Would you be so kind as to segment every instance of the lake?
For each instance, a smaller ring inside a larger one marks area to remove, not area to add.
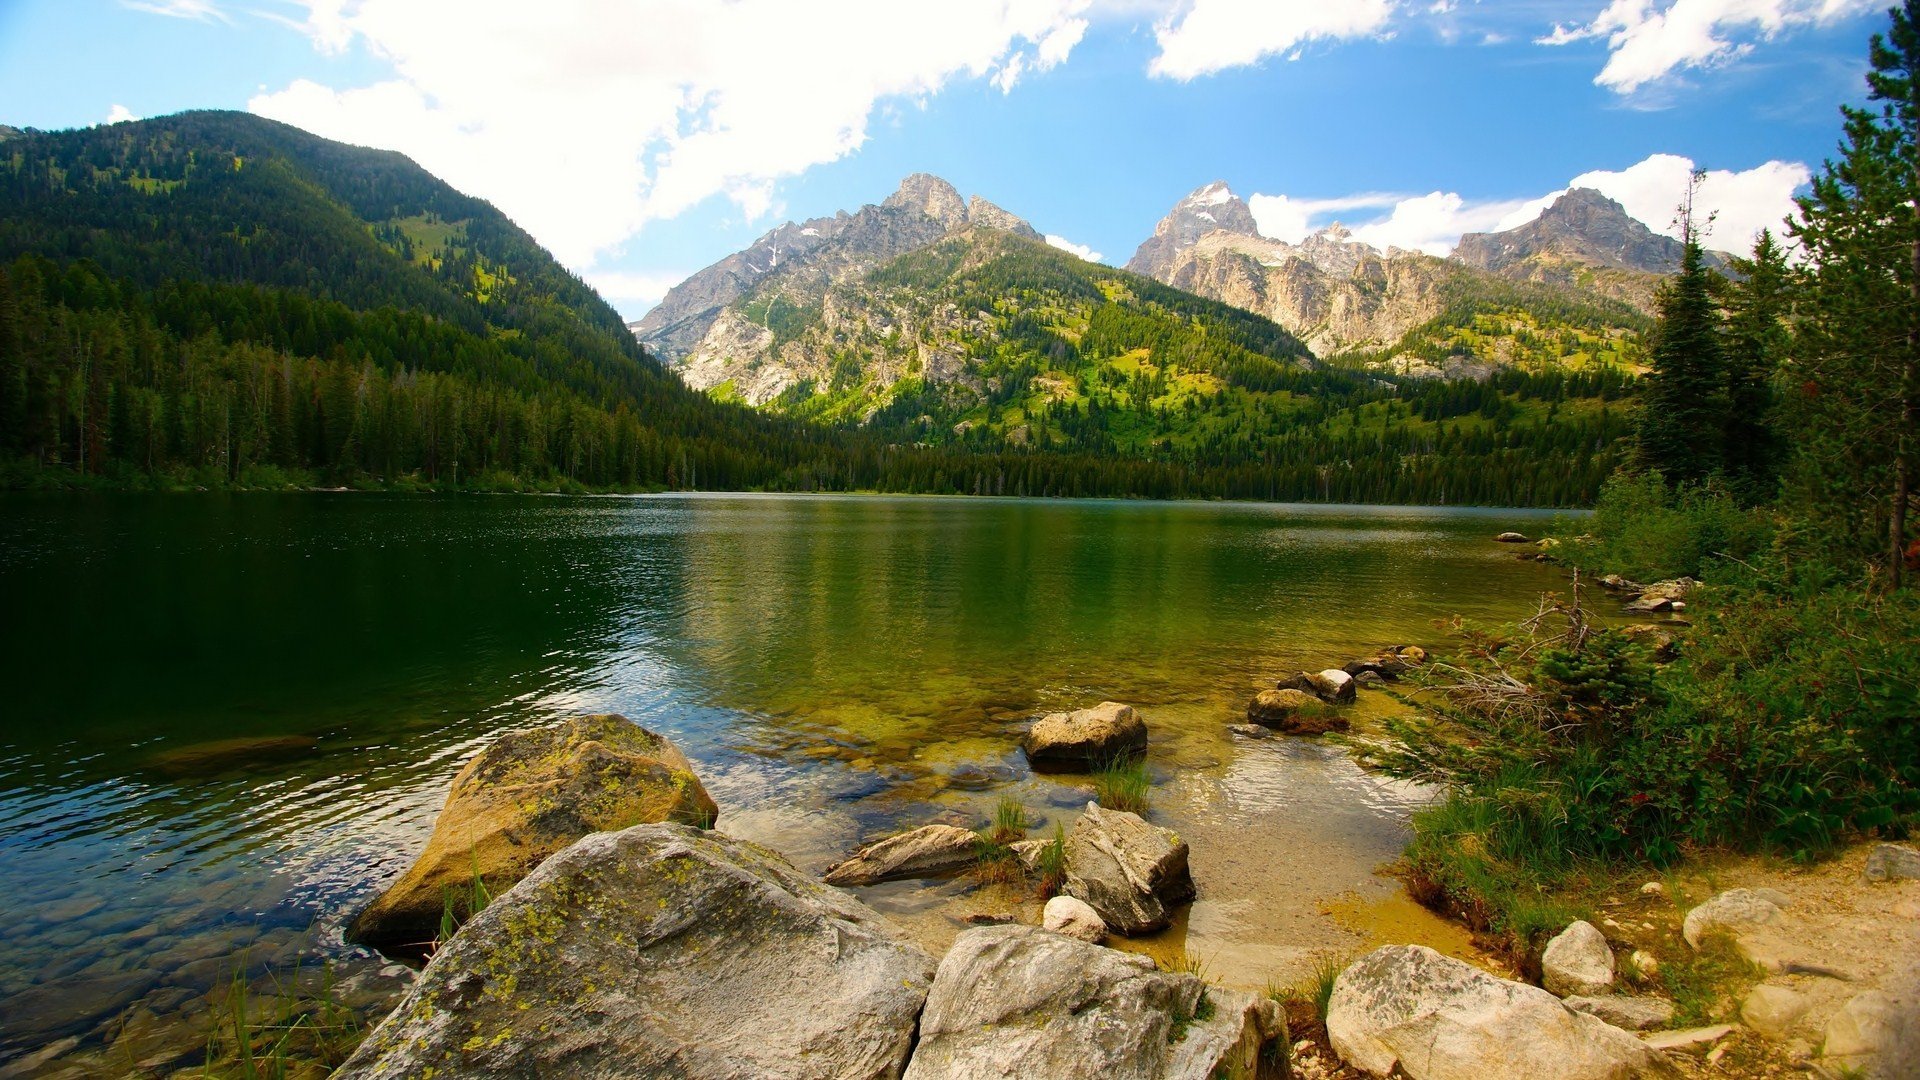
[[[1442,619],[1513,620],[1564,576],[1489,540],[1496,531],[1546,527],[1544,511],[923,498],[705,495],[616,498],[315,494],[0,499],[0,896],[0,1061],[41,1049],[82,1062],[181,1053],[222,985],[380,962],[341,943],[341,925],[420,850],[453,773],[496,733],[583,712],[618,712],[671,737],[690,757],[721,808],[720,829],[768,844],[816,873],[864,840],[940,817],[982,824],[999,798],[1015,797],[1045,824],[1069,824],[1089,796],[1085,776],[1031,773],[1016,745],[1034,716],[1112,699],[1135,704],[1151,728],[1155,819],[1189,839],[1201,899],[1172,931],[1131,947],[1199,956],[1218,980],[1253,986],[1297,977],[1319,955],[1394,937],[1465,949],[1376,871],[1406,844],[1408,813],[1431,794],[1363,772],[1339,744],[1231,735],[1251,693],[1294,671],[1336,665],[1394,643],[1443,643]],[[970,911],[1024,911],[1022,897],[972,893],[959,883],[898,883],[858,892],[938,949]],[[1403,705],[1369,690],[1355,708],[1363,726]]]

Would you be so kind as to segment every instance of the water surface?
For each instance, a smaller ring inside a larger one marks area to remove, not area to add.
[[[201,1014],[205,992],[236,972],[351,958],[338,927],[421,848],[452,773],[497,732],[587,711],[617,711],[670,736],[691,756],[722,809],[721,828],[767,843],[817,871],[862,840],[941,815],[980,823],[997,798],[1012,794],[1048,824],[1068,824],[1087,797],[1082,776],[1033,776],[1014,746],[1034,715],[1114,699],[1138,706],[1153,730],[1156,818],[1191,840],[1202,899],[1178,928],[1144,948],[1196,951],[1228,982],[1283,981],[1317,951],[1364,945],[1367,932],[1326,912],[1391,897],[1375,869],[1404,845],[1406,814],[1424,795],[1361,772],[1336,745],[1231,736],[1250,693],[1295,670],[1333,665],[1391,643],[1437,641],[1441,618],[1513,619],[1560,577],[1487,538],[1504,528],[1540,528],[1540,514],[1519,511],[857,497],[717,496],[628,498],[446,497],[307,494],[0,500],[0,887],[12,914],[0,926],[0,1061],[64,1038],[81,1054],[124,1040],[132,1012]],[[968,911],[1017,906],[1020,898],[905,882],[865,894],[937,949]]]

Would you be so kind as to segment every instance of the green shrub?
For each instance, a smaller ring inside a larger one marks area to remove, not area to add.
[[[1717,558],[1751,560],[1766,547],[1771,523],[1765,511],[1743,509],[1720,484],[1690,487],[1674,493],[1658,472],[1615,475],[1604,484],[1592,517],[1584,525],[1592,540],[1574,549],[1577,561],[1591,570],[1647,581],[1685,576],[1704,577]]]

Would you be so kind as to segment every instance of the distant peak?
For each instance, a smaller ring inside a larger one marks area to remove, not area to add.
[[[1190,205],[1213,206],[1239,200],[1225,180],[1216,180],[1188,194],[1184,201]]]
[[[883,202],[884,207],[915,210],[935,219],[950,228],[957,227],[967,221],[967,206],[955,187],[944,179],[928,173],[915,173],[904,178],[896,191]]]
[[[1337,220],[1313,234],[1313,236],[1340,243],[1346,243],[1352,241],[1353,233]]]
[[[1023,219],[976,194],[969,199],[967,205],[967,219],[969,223],[1003,230],[1035,240],[1043,239],[1042,235]]]

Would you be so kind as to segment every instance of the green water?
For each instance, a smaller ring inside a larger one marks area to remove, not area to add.
[[[351,957],[338,927],[419,849],[458,764],[498,731],[584,711],[618,711],[671,736],[693,759],[722,808],[721,827],[771,844],[815,871],[862,839],[939,814],[979,814],[1006,793],[1063,822],[1086,796],[1075,777],[1034,777],[1013,745],[1035,714],[1113,699],[1135,703],[1152,727],[1157,815],[1181,827],[1248,832],[1278,821],[1323,845],[1313,888],[1370,887],[1370,868],[1402,843],[1410,796],[1361,773],[1338,750],[1280,739],[1252,745],[1227,733],[1252,691],[1291,671],[1339,663],[1391,642],[1435,642],[1437,618],[1515,618],[1559,575],[1487,540],[1503,528],[1540,529],[1542,517],[1525,511],[928,499],[720,496],[631,499],[316,495],[0,500],[0,893],[14,901],[0,927],[0,998],[34,1006],[0,1009],[0,1061],[61,1036],[103,1044],[123,1010],[177,1002],[243,962],[269,965]],[[1250,940],[1249,921],[1206,901],[1208,857],[1195,843],[1202,895],[1189,932],[1216,941]],[[954,893],[896,888],[869,898],[911,920],[951,921]],[[1218,885],[1215,897],[1291,895],[1266,863],[1233,871],[1274,881]]]

